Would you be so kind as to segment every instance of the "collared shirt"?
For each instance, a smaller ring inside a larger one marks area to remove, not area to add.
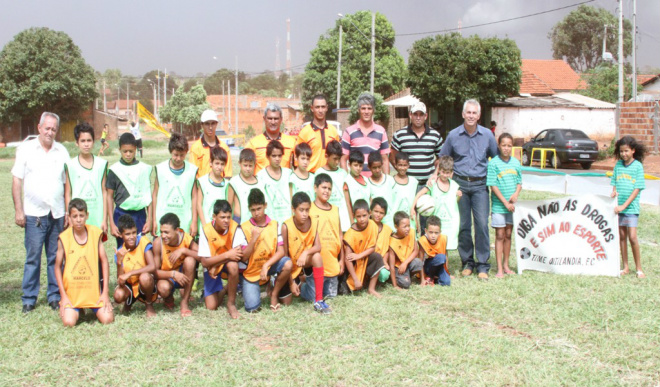
[[[191,147],[189,160],[192,164],[196,165],[198,169],[197,174],[197,179],[211,171],[210,153],[212,147],[205,141],[203,134],[199,140],[195,141]],[[232,177],[232,163],[230,151],[226,144],[218,139],[216,135],[216,143],[215,147],[219,146],[227,152],[227,162],[224,171],[224,176],[228,178]]]
[[[65,179],[64,165],[70,158],[67,149],[61,144],[54,141],[50,150],[46,151],[42,146],[37,137],[21,145],[17,148],[15,163],[11,171],[13,176],[23,180],[23,207],[25,215],[38,217],[45,216],[50,212],[55,219],[65,216],[64,199],[64,187]]]
[[[463,124],[449,132],[449,134],[438,156],[448,155],[454,159],[454,174],[466,177],[486,177],[487,171],[488,158],[494,157],[498,155],[498,149],[496,140],[491,131],[484,127],[477,125],[477,130],[471,135],[468,134]]]
[[[309,172],[314,172],[325,165],[327,161],[325,151],[328,143],[333,140],[340,141],[336,127],[327,123],[327,120],[325,127],[321,128],[317,127],[312,121],[310,124],[304,126],[299,133],[297,137],[296,145],[303,143],[307,143],[312,150],[312,154],[308,168]]]
[[[434,164],[435,156],[441,151],[443,138],[438,131],[432,130],[426,125],[425,130],[420,137],[413,131],[412,126],[408,126],[399,130],[394,133],[392,143],[392,149],[409,155],[410,163],[410,167],[408,171],[408,175],[416,178],[420,184],[425,185],[429,177],[433,174],[435,168]]]
[[[388,139],[386,130],[381,125],[374,123],[371,131],[367,131],[359,127],[360,121],[350,126],[343,132],[341,141],[344,155],[349,155],[351,150],[358,150],[364,154],[364,164],[362,174],[365,177],[371,177],[371,172],[368,168],[367,158],[372,151],[380,151],[381,154],[389,154],[390,152]]]
[[[256,155],[255,176],[260,171],[270,164],[266,152],[267,145],[272,141],[278,141],[284,146],[284,151],[280,166],[284,168],[289,168],[292,154],[295,147],[296,139],[295,137],[285,134],[280,133],[277,139],[271,139],[265,132],[252,138],[244,148],[254,150]]]

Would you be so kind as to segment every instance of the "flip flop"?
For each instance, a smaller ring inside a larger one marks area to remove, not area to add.
[[[513,274],[515,274],[515,272],[509,269],[510,270],[505,270],[504,273],[508,275]]]
[[[271,311],[275,312],[279,311],[279,310],[281,306],[281,304],[279,303],[275,304],[277,305],[272,305],[271,303],[270,307]]]
[[[645,274],[641,270],[636,272],[637,278],[642,279],[646,278]]]
[[[621,276],[629,274],[629,271],[625,270],[621,270],[620,273]]]
[[[192,316],[192,311],[188,309],[184,310],[182,310],[180,314],[181,314],[181,317],[188,317]]]
[[[505,277],[504,274],[496,274],[495,277],[498,278],[503,278]]]

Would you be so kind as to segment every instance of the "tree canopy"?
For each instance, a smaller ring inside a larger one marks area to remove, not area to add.
[[[518,92],[521,79],[521,53],[515,42],[511,39],[483,38],[478,36],[464,37],[457,33],[424,38],[413,43],[409,56],[407,85],[411,88],[411,92],[429,106],[445,111],[463,103],[466,99],[476,98],[484,105],[490,105]]]
[[[203,83],[205,91],[209,95],[218,95],[222,93],[222,83],[226,83],[228,80],[231,81],[232,87],[234,87],[235,78],[235,74],[234,70],[227,69],[225,68],[221,68],[211,75],[206,78]],[[238,73],[239,85],[246,80],[246,74],[240,70]],[[224,92],[227,93],[226,87]]]
[[[197,85],[192,87],[189,91],[185,91],[183,86],[178,88],[172,97],[168,98],[168,103],[159,110],[159,115],[162,122],[170,122],[174,124],[180,124],[187,128],[194,127],[200,120],[201,115],[203,111],[211,108],[206,99],[207,95],[202,85]]]
[[[305,70],[302,91],[302,100],[307,112],[313,96],[320,93],[326,95],[330,109],[336,108],[338,48],[339,42],[339,25],[342,24],[343,32],[341,78],[341,107],[348,107],[355,104],[358,95],[370,86],[371,46],[370,37],[372,16],[370,11],[361,11],[346,16],[336,21],[335,26],[320,37],[316,46],[310,53],[310,59]],[[406,76],[406,68],[403,58],[394,46],[395,32],[391,24],[384,15],[376,12],[375,32],[376,36],[375,53],[375,71],[374,92],[387,97],[403,89]],[[360,31],[368,37],[363,36]]]
[[[597,67],[589,70],[582,74],[582,78],[587,82],[587,88],[579,92],[582,94],[600,100],[614,103],[618,103],[618,66],[613,64],[603,63]],[[629,100],[632,96],[632,81],[630,76],[624,76],[624,100]],[[637,89],[642,90],[641,85]],[[630,71],[625,72],[629,75]]]
[[[581,73],[594,68],[603,62],[602,52],[604,25],[608,25],[606,42],[608,51],[618,60],[618,18],[604,8],[581,5],[553,27],[547,36],[552,42],[553,58],[566,60],[569,65],[576,71]],[[632,26],[630,20],[624,19],[624,57],[630,56],[632,48]]]
[[[97,94],[95,86],[95,72],[82,57],[80,50],[66,33],[45,28],[31,28],[18,33],[11,42],[7,43],[0,53],[0,121],[9,122],[29,117],[37,118],[44,111],[50,111],[58,114],[64,119],[73,118],[90,106]]]

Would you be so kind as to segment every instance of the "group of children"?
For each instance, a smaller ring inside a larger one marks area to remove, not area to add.
[[[127,311],[137,299],[145,304],[148,317],[156,314],[152,304],[160,297],[166,309],[174,309],[174,292],[180,289],[180,316],[191,316],[189,301],[200,265],[203,269],[203,298],[206,308],[216,310],[224,301],[231,318],[238,318],[237,295],[241,293],[247,313],[261,309],[261,289],[265,286],[272,312],[292,303],[293,296],[312,302],[314,310],[324,314],[332,312],[325,300],[343,293],[364,290],[380,298],[376,285],[390,281],[394,288],[409,288],[417,277],[421,285],[449,285],[451,281],[447,261],[447,250],[456,248],[458,229],[457,201],[462,197],[457,185],[452,179],[453,161],[450,157],[440,157],[438,177],[417,193],[418,181],[406,175],[410,160],[404,152],[395,154],[396,176],[382,174],[383,158],[377,151],[368,156],[368,166],[373,175],[366,179],[361,175],[364,159],[360,152],[349,153],[349,174],[339,167],[342,151],[341,143],[333,140],[326,145],[326,164],[315,171],[307,170],[312,151],[305,142],[295,147],[295,170],[281,166],[284,149],[280,142],[271,140],[266,149],[268,165],[255,175],[256,154],[251,148],[242,150],[239,157],[240,173],[228,179],[224,176],[228,153],[218,146],[210,149],[210,172],[197,178],[197,167],[185,160],[189,145],[184,136],[172,133],[168,147],[171,158],[157,165],[155,183],[151,189],[152,167],[135,159],[137,144],[134,135],[125,132],[119,139],[120,160],[107,169],[107,162],[91,154],[95,131],[87,124],[78,125],[73,132],[81,153],[66,165],[69,227],[60,237],[55,271],[62,297],[60,314],[65,325],[75,325],[81,310],[90,308],[103,324],[114,320],[108,289],[109,264],[102,245],[107,231],[117,238],[117,285],[112,296]],[[511,272],[507,262],[511,246],[512,212],[521,187],[520,163],[511,157],[512,137],[506,133],[499,138],[500,155],[490,161],[487,182],[492,189],[493,221],[497,236],[496,253],[499,277]],[[433,215],[427,217],[423,235],[418,238],[415,207],[419,196],[430,194],[436,204]]]

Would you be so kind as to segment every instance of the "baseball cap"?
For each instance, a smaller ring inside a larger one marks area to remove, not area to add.
[[[201,116],[201,122],[203,123],[209,121],[218,121],[217,115],[214,110],[208,109],[203,112]]]
[[[412,106],[410,112],[413,113],[417,112],[421,112],[425,114],[427,113],[426,106],[423,102],[418,102],[413,105]]]

